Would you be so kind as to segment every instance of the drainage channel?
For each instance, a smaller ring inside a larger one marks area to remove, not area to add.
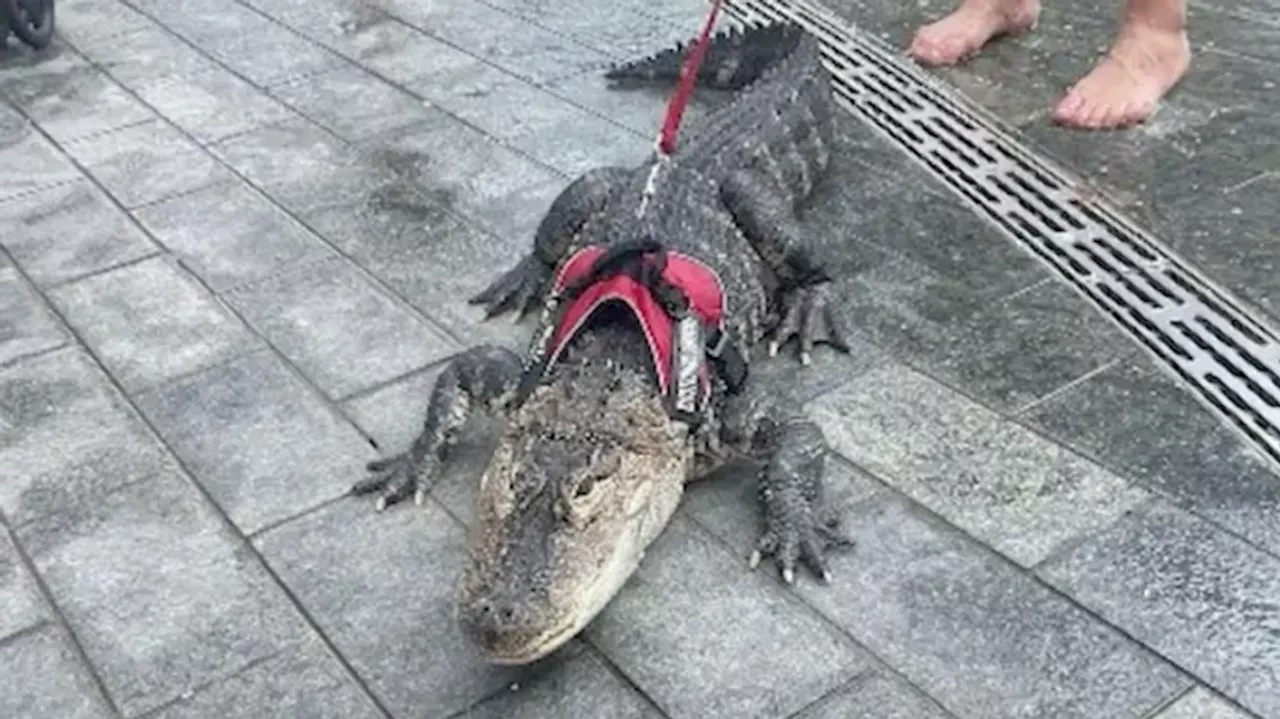
[[[904,61],[882,43],[852,28],[848,22],[801,0],[725,0],[725,10],[740,23],[748,26],[780,21],[796,22],[820,40],[838,102],[926,167],[1017,244],[1044,263],[1140,343],[1189,386],[1198,398],[1280,467],[1280,342],[1275,331],[1251,317],[1234,298],[1180,259],[1101,198],[1079,190],[1084,183],[1025,148],[992,119]]]

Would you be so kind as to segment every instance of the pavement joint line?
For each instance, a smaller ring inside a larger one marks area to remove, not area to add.
[[[474,59],[500,73],[516,79],[581,111],[637,137],[646,137],[632,128],[594,109],[583,105],[571,98],[556,92],[545,86],[545,82],[555,82],[589,70],[581,68],[542,83],[532,81],[492,62],[488,57],[475,54],[472,50],[417,26],[397,15],[384,11],[385,18],[436,42],[443,44]],[[563,177],[568,177],[568,173],[544,162],[511,144],[492,135],[483,129],[404,85],[361,63],[347,55],[308,35],[243,0],[231,0],[279,25],[296,35],[343,58],[353,65],[406,93],[428,104],[506,148],[514,151]],[[128,4],[131,0],[120,0]]]
[[[137,715],[130,719],[151,719],[185,702],[189,701],[204,692],[222,682],[240,675],[277,657],[294,646],[297,642],[292,642],[260,657],[256,657],[227,672],[221,673],[213,678],[190,687],[180,694],[161,704]]]
[[[1092,620],[1094,624],[1105,628],[1173,668],[1187,681],[1194,685],[1198,675],[1108,620],[1098,612],[1076,600],[1071,596],[1043,579],[1035,568],[1023,567],[965,530],[951,522],[927,505],[917,501],[891,484],[880,473],[856,463],[840,453],[832,451],[837,460],[874,481],[882,490],[906,505],[941,531],[952,534],[979,553],[1023,576],[1056,598],[1066,603]],[[1126,515],[1091,533],[1080,533],[1082,537],[1088,538],[1105,531],[1115,524],[1125,519]],[[1129,513],[1136,513],[1156,502],[1152,497]],[[873,501],[876,497],[867,497],[850,505],[855,506]],[[798,599],[808,605],[803,596],[796,595]],[[896,669],[884,662],[897,674]]]
[[[125,389],[66,317],[43,293],[38,293],[47,310],[55,316],[87,355],[135,416],[147,429],[152,438],[162,446],[181,470],[181,474],[188,484],[200,494],[225,527],[254,558],[258,564],[287,597],[304,621],[338,659],[345,671],[386,717],[391,717],[390,712],[336,646],[303,604],[259,551],[197,478],[192,470],[139,407],[134,399]],[[316,394],[328,409],[349,422],[349,418],[308,378],[273,345],[210,289],[203,279],[187,271],[193,280],[201,286],[227,310],[277,354],[286,367],[310,390]],[[36,286],[3,247],[0,251],[7,257],[31,288]],[[37,126],[37,130],[65,156],[67,150],[50,138],[45,131]],[[128,214],[110,192],[106,193],[117,207]],[[84,169],[79,162],[67,155],[68,159],[83,173]],[[150,233],[130,214],[131,219],[150,238]],[[361,428],[355,425],[357,432],[368,437]],[[81,656],[88,662],[81,646]],[[119,709],[113,702],[112,706],[119,714]],[[100,676],[98,680],[105,692]]]
[[[1036,398],[1009,413],[1010,418],[1021,416],[1034,409],[1072,391],[1077,387],[1131,359],[1135,352],[1136,348],[1121,356],[1104,363],[1043,395]]]
[[[16,202],[44,192],[59,188],[79,182],[82,178],[77,177],[65,180],[61,180],[48,183],[12,194],[3,196],[0,196],[0,208],[6,204]]]
[[[774,21],[793,21],[820,40],[838,104],[938,179],[1015,246],[1031,256],[1133,342],[1240,441],[1259,450],[1273,471],[1280,471],[1280,411],[1266,386],[1275,381],[1280,363],[1280,332],[1269,313],[1257,311],[1126,215],[1122,207],[1064,164],[1025,142],[1007,122],[955,90],[943,80],[902,59],[900,52],[810,0],[730,0],[725,9],[740,24],[753,25]]]
[[[462,354],[469,350],[464,344],[458,351],[398,375],[360,389],[351,392],[334,400],[341,404],[345,404],[366,398],[403,381],[423,375],[442,368]]]
[[[122,711],[109,690],[106,683],[97,666],[91,662],[82,642],[75,632],[44,578],[40,573],[25,547],[19,540],[16,529],[7,518],[3,510],[0,510],[0,532],[5,532],[17,555],[19,564],[30,576],[47,607],[53,616],[53,625],[61,629],[60,633],[70,646],[73,653],[90,678],[101,698],[116,716],[122,716]]]
[[[728,555],[745,573],[763,575],[783,598],[827,628],[869,659],[874,668],[904,683],[934,704],[944,709],[948,715],[954,715],[947,706],[915,683],[905,674],[853,635],[852,631],[827,616],[793,588],[783,582],[774,563],[766,558],[755,570],[748,566],[747,556],[704,524],[686,511],[680,512],[690,524],[723,554]],[[802,566],[797,572],[796,582],[821,582]],[[842,507],[847,510],[868,502],[874,501],[875,497],[866,497]],[[887,488],[913,506],[920,506],[908,497],[905,497],[891,488]],[[853,464],[831,451],[838,461],[843,461],[847,466]],[[813,705],[816,701],[802,707],[801,712]],[[858,546],[850,547],[848,551],[858,551]],[[877,477],[872,478],[881,484],[885,484]],[[751,481],[745,478],[737,481]]]
[[[464,339],[450,328],[421,310],[387,283],[301,218],[297,213],[282,205],[265,189],[257,185],[211,150],[210,146],[226,142],[234,137],[272,127],[288,124],[292,119],[286,118],[206,143],[201,142],[146,101],[133,89],[118,80],[96,60],[71,43],[66,43],[69,49],[112,80],[124,91],[208,155],[217,163],[282,212],[301,225],[338,255],[346,259],[364,279],[385,293],[412,314],[426,321],[431,328],[457,344],[465,347]],[[160,30],[173,36],[213,63],[270,97],[319,130],[366,160],[369,154],[360,146],[350,141],[271,94],[268,90],[227,66],[185,37],[177,33],[157,18],[133,6],[130,0],[119,1],[153,22]],[[257,9],[238,0],[232,0],[238,4],[282,27],[297,36],[328,51],[386,82],[390,81],[368,69]],[[450,208],[433,204],[438,208],[472,228],[491,237],[496,237],[489,229]],[[437,109],[442,109],[402,86],[394,85],[399,89]],[[105,191],[86,169],[76,162],[76,166],[97,185]],[[478,128],[472,127],[488,139],[497,140]],[[148,232],[148,236],[161,247],[166,246]],[[131,219],[145,232],[140,223],[130,214]],[[568,177],[564,172],[554,171],[557,176]],[[117,206],[128,212],[126,208],[116,200]],[[541,166],[552,169],[544,163],[534,160]],[[401,22],[398,18],[388,15],[391,20]],[[402,254],[407,254],[412,249],[405,249]],[[404,175],[395,173],[403,179]]]
[[[308,42],[333,52],[349,65],[420,102],[481,136],[486,140],[511,152],[547,171],[563,179],[571,179],[568,173],[543,161],[520,148],[489,133],[472,122],[431,101],[426,97],[375,69],[364,65],[358,61],[301,31],[243,0],[231,0]],[[289,107],[350,147],[357,148],[361,146],[335,133],[301,112]],[[396,16],[382,11],[381,16],[388,21],[401,24],[416,32],[420,31],[406,24]],[[457,214],[446,206],[445,211],[474,224],[470,219]],[[287,121],[278,121],[262,127],[271,127],[287,123]],[[509,75],[504,69],[494,68]]]
[[[16,644],[26,637],[48,628],[57,626],[56,620],[51,620],[45,617],[41,618],[30,624],[13,631],[6,635],[0,636],[0,651],[10,645]],[[23,571],[28,571],[25,567]]]
[[[238,178],[232,177],[228,177],[220,179],[216,179],[204,184],[133,205],[124,205],[129,212],[137,212],[169,202],[185,198],[223,185],[227,185],[239,182]],[[196,151],[190,151],[191,154],[196,154]]]
[[[74,145],[78,143],[87,142],[109,136],[113,134],[144,125],[153,122],[156,118],[150,117],[145,119],[133,121],[125,124],[102,129],[71,137],[61,139],[60,142],[65,145]],[[101,73],[96,67],[91,67],[94,71],[100,73],[110,84],[119,85],[114,79]]]
[[[131,267],[162,256],[169,256],[173,254],[166,248],[158,245],[155,250],[142,256],[122,261],[100,268],[81,273],[52,283],[43,289],[44,292],[51,292],[78,282],[103,275],[114,271]],[[146,239],[153,242],[149,234]]]
[[[210,149],[210,145],[215,145],[230,139],[224,138],[212,143],[202,143],[144,100],[131,88],[117,81],[121,88],[150,110],[177,132],[197,147],[248,188],[294,221],[298,223],[339,257],[346,260],[360,275],[381,292],[385,293],[404,309],[426,322],[431,328],[457,344],[465,344],[456,333],[415,306],[383,280],[372,273],[351,255],[344,251],[289,208],[283,206],[264,188],[260,187]],[[146,229],[128,209],[92,176],[90,172],[55,142],[55,146],[69,158],[84,175],[110,197],[115,205],[129,216],[132,222],[159,246],[167,249],[167,246]],[[303,114],[295,111],[286,105],[288,109],[327,135],[359,154],[360,149]],[[68,44],[69,48],[108,75],[116,79],[95,60],[82,52],[73,45]],[[205,282],[194,273],[190,273],[215,297],[221,297],[220,293],[211,291]],[[277,123],[256,127],[251,132],[286,123],[291,120],[282,120]],[[278,271],[296,270],[297,265],[292,265]],[[171,32],[167,27],[160,25],[165,32]],[[463,221],[470,223],[470,219],[459,217]],[[54,142],[42,130],[49,142]],[[252,85],[259,90],[265,92],[260,86]],[[120,0],[124,4],[129,5],[128,0]],[[257,334],[257,330],[245,322]],[[207,189],[217,182],[210,185],[200,189]],[[239,313],[234,314],[243,321]],[[246,282],[242,287],[252,283]],[[223,67],[229,72],[235,72]]]
[[[68,339],[57,345],[21,354],[6,360],[0,363],[0,371],[6,370],[26,361],[35,359],[58,351],[66,348],[71,345],[71,340]]]
[[[1184,698],[1190,695],[1200,685],[1198,679],[1193,676],[1193,682],[1183,691],[1156,703],[1151,709],[1139,715],[1138,719],[1158,719],[1163,712]]]

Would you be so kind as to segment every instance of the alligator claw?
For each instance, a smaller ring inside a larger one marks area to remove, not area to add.
[[[807,506],[804,510],[791,513],[771,515],[768,519],[768,528],[758,541],[748,561],[749,568],[756,569],[765,555],[772,555],[784,581],[788,585],[794,584],[796,563],[803,563],[816,577],[829,584],[832,576],[827,564],[826,554],[833,549],[845,549],[854,546],[854,540],[841,530],[839,516],[828,512],[820,519],[815,519]]]
[[[503,274],[482,291],[469,300],[469,304],[486,306],[486,320],[514,309],[518,311],[514,320],[519,321],[540,304],[551,276],[551,270],[535,256],[531,254],[526,256],[514,267]]]
[[[354,495],[361,495],[379,493],[374,505],[376,511],[380,512],[413,496],[416,504],[421,505],[425,499],[428,488],[427,483],[433,473],[432,471],[415,472],[410,455],[406,452],[396,456],[370,461],[365,467],[372,475],[355,483],[349,492]]]
[[[830,303],[830,283],[823,283],[801,287],[787,293],[783,300],[783,311],[769,345],[769,356],[776,356],[781,346],[794,337],[798,340],[800,361],[805,367],[811,363],[813,347],[818,343],[824,343],[843,353],[850,353],[850,348],[845,338],[846,334]]]

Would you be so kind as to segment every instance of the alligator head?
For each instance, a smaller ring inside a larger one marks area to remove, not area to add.
[[[669,419],[647,367],[648,347],[635,341],[638,333],[604,333],[565,360],[549,383],[537,389],[510,418],[480,482],[457,599],[457,615],[464,632],[490,662],[524,664],[547,655],[571,639],[597,615],[634,572],[647,547],[666,525],[680,500],[692,455],[685,425]]]

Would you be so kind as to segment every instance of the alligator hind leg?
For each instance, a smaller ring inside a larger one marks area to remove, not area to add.
[[[553,202],[536,230],[532,252],[470,300],[471,304],[486,305],[486,319],[516,308],[518,321],[541,303],[554,270],[573,248],[575,239],[586,222],[603,211],[612,197],[630,178],[634,170],[622,167],[608,166],[586,171],[563,190]]]
[[[839,515],[824,503],[824,473],[828,446],[821,428],[806,417],[758,395],[732,399],[725,415],[723,441],[765,461],[757,477],[758,495],[764,518],[764,530],[753,550],[748,564],[754,569],[765,556],[772,556],[786,583],[793,583],[796,564],[801,562],[825,582],[831,579],[826,557],[830,550],[851,548],[855,543],[841,528]]]
[[[794,204],[786,201],[786,194],[777,181],[753,167],[736,173],[723,182],[720,189],[720,199],[758,255],[773,270],[781,285],[781,305],[778,324],[774,330],[769,349],[772,356],[793,336],[799,341],[801,363],[810,364],[813,345],[824,342],[845,354],[850,351],[845,332],[830,304],[830,278],[823,267],[816,262],[801,239],[801,232],[793,210]]]
[[[438,475],[459,432],[475,407],[493,411],[513,392],[520,378],[522,367],[520,356],[508,349],[491,345],[481,345],[465,352],[452,359],[436,380],[429,403],[424,428],[408,450],[392,457],[376,460],[367,465],[370,476],[356,483],[350,490],[355,495],[379,493],[375,506],[379,511],[414,494],[416,503],[421,504]]]

